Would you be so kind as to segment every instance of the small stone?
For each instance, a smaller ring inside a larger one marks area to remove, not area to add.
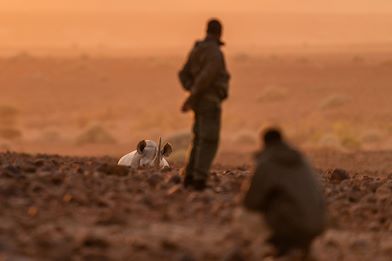
[[[179,245],[175,242],[172,241],[168,239],[163,239],[161,242],[162,249],[163,248],[167,250],[173,251],[179,248]]]
[[[244,255],[240,248],[236,248],[234,249],[228,253],[227,254],[223,259],[225,261],[243,261],[247,260]]]
[[[127,176],[129,172],[129,168],[124,166],[113,165],[105,163],[103,164],[101,164],[97,169],[97,171],[108,175],[123,176]]]
[[[40,160],[35,160],[33,164],[37,167],[42,167],[44,164],[45,163],[44,160],[42,160],[38,159]]]
[[[196,261],[196,258],[192,255],[188,253],[184,254],[181,254],[178,259],[178,261]]]
[[[389,256],[392,256],[392,240],[383,240],[381,243],[381,248],[382,252]]]
[[[374,193],[376,192],[378,188],[382,185],[382,182],[375,181],[368,184],[368,186],[369,190],[373,192]]]
[[[181,176],[177,174],[176,174],[172,176],[169,181],[170,183],[179,184],[182,182]]]
[[[152,187],[156,187],[162,180],[162,176],[159,174],[155,173],[151,175],[147,178],[147,183]]]
[[[136,250],[140,251],[147,250],[149,248],[148,243],[143,240],[139,239],[135,239],[130,242],[133,249]]]
[[[59,176],[54,176],[51,180],[52,184],[57,186],[62,184],[63,182],[63,177]]]
[[[174,195],[182,191],[182,185],[177,184],[177,185],[172,186],[171,188],[167,190],[166,195],[169,196]]]
[[[38,209],[35,207],[30,207],[27,212],[27,214],[31,217],[35,217],[38,213]]]
[[[84,247],[93,248],[97,248],[104,249],[108,247],[109,247],[109,243],[105,240],[101,238],[94,235],[89,235],[84,239],[83,244]]]
[[[342,181],[350,178],[350,177],[347,171],[343,169],[335,169],[329,173],[329,181],[331,182],[338,183],[342,182]]]
[[[12,165],[7,165],[9,166],[4,167],[4,173],[8,176],[13,177],[17,177],[21,176],[21,173],[20,168],[16,167]]]
[[[68,194],[65,194],[63,197],[63,201],[66,203],[70,202],[72,199],[73,198],[72,195]]]

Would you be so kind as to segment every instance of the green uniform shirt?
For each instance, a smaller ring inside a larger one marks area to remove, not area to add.
[[[190,92],[196,103],[201,99],[207,99],[218,103],[227,98],[228,94],[230,76],[227,70],[223,53],[219,47],[223,44],[218,41],[209,37],[208,36],[205,40],[196,42],[194,47],[190,53],[188,59],[183,68],[179,73],[179,79],[184,89]]]

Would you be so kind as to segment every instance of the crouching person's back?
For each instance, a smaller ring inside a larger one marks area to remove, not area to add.
[[[325,230],[325,207],[322,193],[319,182],[312,168],[303,156],[283,141],[279,130],[270,130],[265,133],[264,138],[265,148],[257,155],[256,169],[255,173],[247,189],[244,200],[244,206],[249,210],[262,212],[268,225],[271,230],[271,235],[267,242],[273,245],[276,249],[278,256],[286,255],[292,250],[297,249],[302,250],[306,256],[313,240]]]

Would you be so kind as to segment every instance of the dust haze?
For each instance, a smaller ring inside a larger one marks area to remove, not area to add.
[[[260,237],[266,233],[255,234],[237,227],[238,198],[242,181],[253,173],[253,154],[260,146],[259,131],[269,126],[280,126],[289,141],[307,154],[317,168],[322,180],[328,206],[328,232],[315,242],[314,251],[319,260],[389,260],[392,249],[391,191],[392,123],[392,5],[390,0],[320,0],[182,1],[178,0],[158,1],[101,0],[67,1],[38,0],[34,1],[6,0],[0,3],[0,206],[0,258],[21,259],[31,257],[39,260],[66,258],[123,260],[131,257],[142,260],[221,260],[239,256],[246,260],[260,260]],[[217,16],[224,24],[223,39],[228,68],[232,76],[229,98],[223,105],[223,124],[220,148],[210,181],[213,189],[199,194],[182,189],[180,171],[183,166],[191,135],[192,114],[180,114],[180,107],[186,96],[176,76],[195,41],[204,37],[206,19]],[[115,166],[119,157],[133,150],[141,139],[159,140],[159,136],[173,144],[174,152],[168,159],[173,168],[170,172],[132,171]],[[342,169],[346,173],[344,181],[334,178],[335,169]]]

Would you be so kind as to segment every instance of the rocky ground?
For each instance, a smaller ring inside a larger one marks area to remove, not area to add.
[[[249,166],[234,167],[215,166],[210,182],[211,188],[201,193],[183,190],[177,165],[172,171],[162,172],[151,170],[132,171],[115,165],[116,159],[106,157],[92,158],[2,153],[0,159],[0,260],[219,260],[259,260],[269,248],[261,242],[268,232],[261,225],[257,226],[254,218],[241,211],[239,200],[241,184],[252,172]],[[328,161],[323,161],[326,155],[314,153],[313,158],[322,179],[329,209],[328,230],[313,246],[313,254],[317,260],[390,260],[392,253],[392,170],[390,166],[392,151],[348,156],[329,155]],[[365,165],[373,159],[387,164]],[[336,168],[328,167],[334,163]]]

